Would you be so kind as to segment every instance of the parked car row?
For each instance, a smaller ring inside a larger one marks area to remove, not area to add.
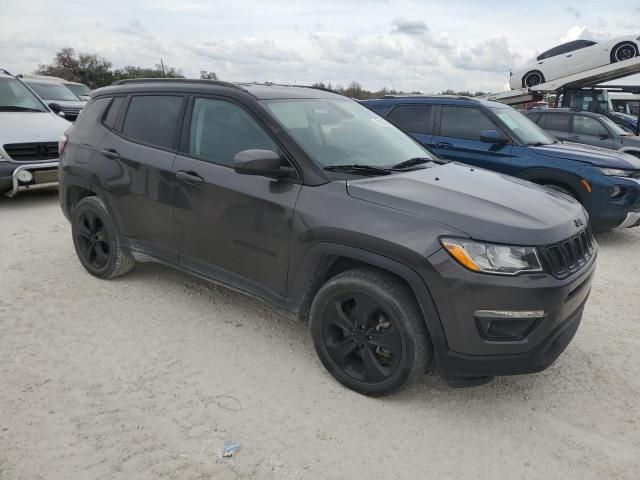
[[[625,143],[620,152],[560,141],[545,132],[517,110],[497,102],[461,97],[434,97],[412,96],[362,101],[367,106],[408,132],[417,140],[436,154],[444,158],[496,171],[549,187],[577,199],[588,211],[593,229],[599,231],[636,226],[640,223],[640,158],[623,151],[640,153],[638,137],[627,137],[611,122],[607,123],[617,141]],[[574,113],[547,110],[533,110],[529,115],[538,115],[536,119],[545,121],[545,129],[563,117],[570,118]],[[576,112],[577,120],[584,130],[585,122],[593,121],[593,117]]]

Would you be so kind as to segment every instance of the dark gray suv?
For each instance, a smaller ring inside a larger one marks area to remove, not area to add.
[[[396,392],[433,367],[452,385],[483,381],[490,376],[534,372],[549,366],[567,346],[577,330],[591,286],[597,250],[584,209],[566,195],[510,177],[436,158],[408,135],[355,101],[318,89],[204,81],[146,80],[122,82],[93,92],[91,101],[61,143],[60,206],[71,222],[73,241],[80,261],[90,274],[109,279],[130,271],[136,261],[157,261],[259,298],[308,322],[319,359],[337,380],[359,392],[372,395]]]
[[[585,144],[608,149],[615,150],[630,154],[640,158],[640,137],[636,136],[622,128],[607,117],[601,114],[588,112],[575,112],[568,109],[532,109],[525,113],[529,118],[559,140],[569,142]]]

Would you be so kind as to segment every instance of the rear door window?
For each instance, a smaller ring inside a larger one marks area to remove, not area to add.
[[[432,126],[431,117],[432,107],[429,105],[399,105],[391,111],[387,119],[402,129],[411,133],[428,134],[432,133]]]
[[[443,106],[441,113],[441,128],[440,135],[448,137],[460,138],[479,141],[481,132],[488,130],[497,130],[498,128],[486,114],[477,108],[463,107]]]
[[[548,130],[553,130],[565,132],[570,132],[570,113],[550,113],[548,114],[544,114],[542,122],[541,127]]]
[[[169,149],[173,148],[183,102],[183,97],[179,96],[159,95],[140,95],[131,97],[122,129],[122,134],[129,139],[142,143]]]

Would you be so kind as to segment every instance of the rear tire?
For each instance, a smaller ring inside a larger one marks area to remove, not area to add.
[[[639,55],[637,45],[631,42],[624,42],[617,45],[611,50],[611,63],[614,63],[631,59]]]
[[[123,249],[120,243],[114,223],[102,200],[95,196],[84,198],[74,207],[71,218],[73,242],[78,257],[83,266],[90,274],[103,279],[111,279],[128,273],[135,266],[135,261],[131,254]]]
[[[392,394],[405,388],[426,372],[431,354],[431,348],[423,317],[412,292],[400,281],[390,274],[370,268],[356,268],[342,273],[332,278],[319,290],[312,303],[310,314],[310,327],[315,349],[322,363],[335,379],[352,390],[367,395],[376,396]]]
[[[523,88],[531,88],[546,82],[543,74],[539,71],[530,71],[525,74],[522,79],[522,84]]]

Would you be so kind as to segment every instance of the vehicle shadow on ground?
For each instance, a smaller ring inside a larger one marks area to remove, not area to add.
[[[18,209],[35,208],[58,201],[58,190],[55,188],[49,188],[30,191],[22,192],[11,198],[4,195],[0,195],[0,209],[5,208]]]
[[[307,325],[255,298],[210,283],[206,281],[166,266],[149,263],[137,264],[133,272],[115,281],[140,283],[161,282],[171,289],[184,288],[194,311],[202,311],[208,304],[207,297],[217,303],[224,300],[229,308],[237,308],[238,318],[242,319],[243,326],[257,328],[274,328],[282,326],[282,321],[286,323],[274,348],[281,347],[281,354],[274,354],[278,357],[285,359],[292,345],[298,343],[304,359],[304,365],[296,365],[300,368],[324,370],[314,351]],[[466,404],[478,402],[490,402],[494,399],[507,399],[516,403],[523,402],[537,393],[544,396],[550,387],[546,383],[549,377],[553,378],[553,371],[547,371],[539,374],[496,378],[484,385],[466,388],[452,388],[435,373],[428,373],[409,389],[394,395],[372,400],[376,401],[412,405],[417,402],[434,405],[438,404],[450,407],[458,403]],[[190,322],[190,315],[186,314],[179,321]],[[360,396],[344,388],[346,394]],[[185,331],[189,331],[190,325],[184,324]],[[557,386],[559,379],[551,383]],[[255,321],[255,326],[246,324]],[[200,306],[192,302],[203,302]],[[247,309],[253,314],[247,316]]]

